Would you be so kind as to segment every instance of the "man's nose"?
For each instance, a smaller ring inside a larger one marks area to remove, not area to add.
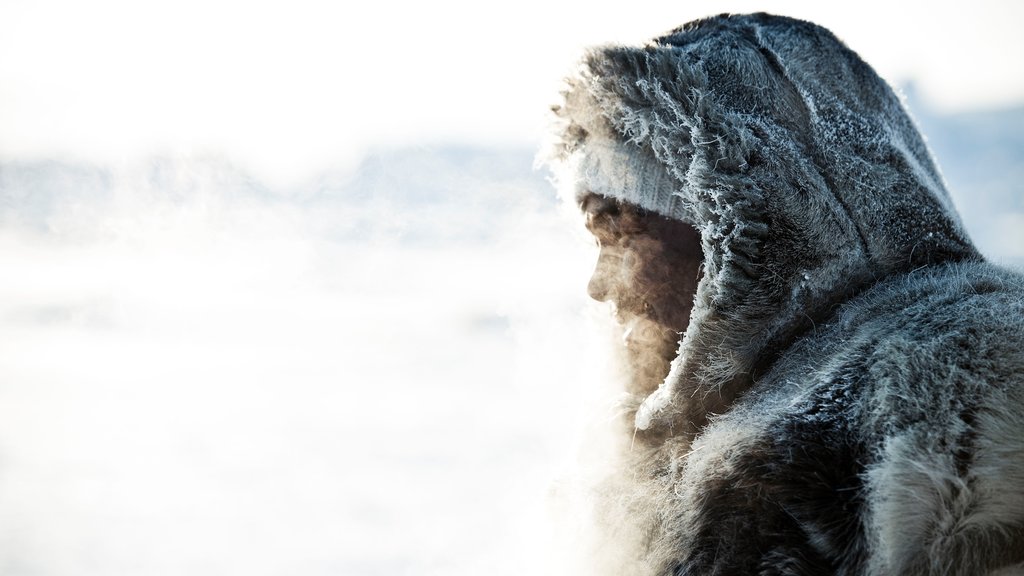
[[[612,298],[618,267],[613,260],[617,260],[608,248],[602,248],[587,288],[588,294],[592,299],[603,302]]]

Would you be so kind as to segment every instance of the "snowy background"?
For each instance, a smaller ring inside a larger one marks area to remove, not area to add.
[[[580,46],[606,40],[638,40],[726,6],[655,4],[641,19],[598,17],[570,6],[493,14],[471,6],[443,5],[445,12],[383,4],[375,15],[327,11],[321,4],[270,5],[19,2],[0,4],[0,575],[413,575],[543,574],[572,567],[558,546],[566,537],[548,519],[566,499],[589,426],[604,417],[599,383],[607,372],[600,310],[585,301],[584,287],[595,252],[534,162],[549,104]],[[999,28],[1019,20],[1021,8],[982,2],[973,14],[938,2],[921,23],[911,9],[891,7],[887,19],[790,3],[766,8],[823,21],[899,84],[940,162],[961,212],[983,253],[1008,264],[1024,265],[1024,87],[1004,63],[1019,62],[1024,40]],[[949,46],[953,22],[965,44]],[[501,20],[514,31],[488,29]]]
[[[369,155],[354,174],[326,177],[291,193],[269,190],[220,159],[155,160],[123,173],[90,166],[49,162],[0,164],[0,269],[5,270],[0,296],[0,574],[491,574],[497,560],[511,573],[536,573],[511,552],[519,540],[539,551],[546,495],[566,458],[571,424],[574,374],[566,360],[581,359],[581,335],[573,334],[582,302],[561,282],[567,266],[585,275],[588,257],[558,217],[552,191],[531,168],[531,149],[420,148]]]

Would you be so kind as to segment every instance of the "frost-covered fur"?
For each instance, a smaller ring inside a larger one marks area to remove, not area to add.
[[[821,26],[786,18],[757,14],[715,17],[686,25],[642,47],[605,46],[589,51],[565,94],[557,158],[575,170],[578,190],[612,196],[691,224],[701,232],[705,262],[693,312],[669,376],[656,393],[633,401],[638,435],[620,476],[604,485],[606,518],[623,541],[638,542],[611,571],[655,575],[912,574],[1024,574],[1024,278],[985,262],[968,239],[926,145],[892,90],[857,56]]]

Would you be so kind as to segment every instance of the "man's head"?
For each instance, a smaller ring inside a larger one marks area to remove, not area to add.
[[[682,421],[699,428],[706,413],[721,413],[776,361],[779,350],[833,313],[837,305],[881,278],[937,262],[981,259],[963,230],[925,144],[891,88],[830,32],[811,23],[763,14],[715,17],[692,23],[642,46],[603,46],[588,51],[575,74],[568,78],[563,104],[557,108],[559,132],[554,154],[568,183],[565,191],[583,206],[604,249],[591,290],[594,297],[612,301],[620,311],[637,376],[628,388],[639,395],[665,380],[640,404],[635,420],[638,429],[669,428]]]
[[[666,218],[628,203],[594,194],[588,194],[582,197],[581,208],[585,215],[587,227],[595,237],[600,247],[598,261],[588,287],[589,295],[596,300],[613,303],[617,318],[624,330],[623,338],[631,371],[630,392],[649,393],[659,386],[668,373],[670,363],[675,357],[681,335],[688,325],[700,272],[702,256],[700,236],[694,228],[680,221]]]

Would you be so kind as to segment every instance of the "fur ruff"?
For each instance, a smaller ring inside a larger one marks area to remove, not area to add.
[[[985,262],[967,237],[930,152],[899,99],[869,66],[825,29],[807,22],[762,14],[716,17],[691,23],[640,47],[604,46],[589,51],[564,94],[555,161],[590,167],[576,173],[576,191],[608,194],[691,224],[701,232],[704,263],[693,312],[668,378],[656,393],[630,401],[637,427],[651,440],[633,448],[621,477],[609,482],[606,515],[632,525],[642,536],[626,554],[629,574],[690,575],[781,574],[983,574],[1024,560],[1024,279]],[[629,170],[603,169],[591,159],[600,151],[605,167],[615,157]]]

